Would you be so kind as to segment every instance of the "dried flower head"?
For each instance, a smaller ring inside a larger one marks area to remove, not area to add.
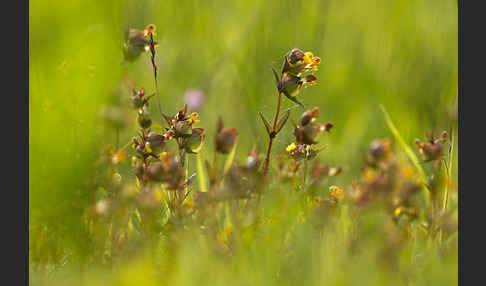
[[[443,150],[442,149],[443,145],[447,140],[447,132],[445,131],[444,130],[440,138],[434,139],[433,135],[429,134],[428,136],[429,138],[428,142],[422,142],[417,139],[414,142],[422,156],[425,161],[436,161],[441,159]]]

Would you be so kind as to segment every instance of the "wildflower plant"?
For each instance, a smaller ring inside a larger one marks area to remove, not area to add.
[[[303,52],[295,47],[285,57],[281,69],[281,75],[279,76],[276,70],[272,67],[272,69],[275,79],[278,92],[278,100],[276,112],[273,124],[272,126],[261,112],[259,114],[265,126],[269,139],[266,158],[263,169],[264,174],[268,171],[268,168],[273,140],[282,129],[288,119],[290,114],[289,109],[280,119],[279,117],[281,102],[281,97],[283,93],[290,100],[304,108],[305,107],[297,98],[297,96],[303,86],[311,86],[315,84],[317,79],[312,73],[317,70],[317,66],[320,62],[320,57],[314,57],[311,52]]]

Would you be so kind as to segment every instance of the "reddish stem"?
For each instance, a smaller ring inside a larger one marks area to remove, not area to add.
[[[263,173],[266,174],[268,170],[268,168],[270,157],[271,150],[274,137],[272,136],[271,135],[267,151],[266,156]],[[282,95],[279,91],[278,97],[278,101],[276,113],[273,125],[273,130],[275,130],[278,120],[280,110],[281,102],[281,95]]]

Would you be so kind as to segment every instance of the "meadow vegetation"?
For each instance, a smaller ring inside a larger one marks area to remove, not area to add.
[[[220,1],[200,2],[75,1],[54,3],[31,0],[29,28],[29,272],[31,285],[430,285],[454,285],[458,284],[457,85],[457,6],[455,1],[309,1],[299,4],[289,1]]]

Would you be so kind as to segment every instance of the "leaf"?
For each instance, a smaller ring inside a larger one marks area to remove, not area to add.
[[[269,135],[272,133],[273,129],[268,122],[264,116],[260,111],[259,114],[265,126],[266,130]]]
[[[279,91],[280,89],[280,80],[276,70],[272,67],[274,66],[270,66],[273,72],[276,82],[276,86]]]
[[[290,113],[290,109],[288,109],[285,114],[281,118],[277,124],[275,132],[278,134],[286,123],[289,117]]]
[[[284,61],[282,65],[282,74],[288,70],[290,69],[287,58],[287,56],[285,56],[284,59]]]
[[[283,92],[284,94],[287,98],[301,106],[303,108],[305,108],[305,105],[299,101],[298,101],[296,97],[292,96],[291,97],[288,93],[284,92]]]

